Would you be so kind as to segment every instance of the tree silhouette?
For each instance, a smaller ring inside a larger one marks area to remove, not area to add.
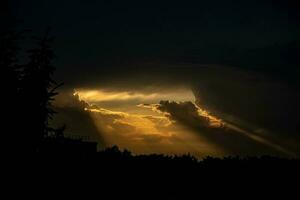
[[[54,131],[54,129],[49,126],[49,121],[54,116],[55,112],[52,108],[52,102],[57,94],[56,89],[62,84],[58,84],[53,80],[53,75],[55,68],[52,64],[52,62],[55,57],[53,50],[50,45],[53,40],[54,39],[47,34],[43,38],[37,40],[37,47],[32,49],[28,51],[29,55],[28,57],[29,59],[28,63],[24,65],[22,69],[21,88],[21,96],[22,102],[24,106],[23,111],[24,116],[23,125],[23,129],[29,135],[27,135],[33,151],[37,151],[39,146],[42,142],[44,138],[48,136],[50,131]]]
[[[24,140],[19,136],[23,136],[22,135],[19,129],[20,127],[18,122],[20,122],[22,117],[17,114],[20,109],[19,97],[20,81],[20,72],[19,67],[17,61],[18,49],[19,51],[18,43],[20,38],[22,34],[15,31],[13,25],[5,25],[1,24],[2,29],[0,32],[0,63],[2,86],[2,90],[1,92],[3,95],[2,101],[4,106],[2,108],[2,119],[4,119],[4,123],[2,123],[2,130],[8,130],[8,134],[5,134],[5,137],[8,137],[7,141],[11,141],[11,143],[7,143],[7,147],[6,148],[8,152],[16,152],[19,148],[15,148]]]
[[[1,69],[4,69],[6,77],[9,82],[7,85],[7,91],[11,93],[12,94],[16,94],[17,92],[17,83],[18,79],[17,64],[16,65],[17,57],[16,59],[18,47],[17,46],[17,37],[18,37],[16,33],[12,31],[8,31],[6,32],[1,32],[0,38],[0,63]]]

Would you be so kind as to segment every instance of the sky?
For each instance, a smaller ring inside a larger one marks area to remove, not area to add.
[[[11,14],[20,21],[18,27],[32,30],[28,35],[42,35],[49,26],[55,39],[53,46],[57,57],[54,63],[57,68],[56,79],[65,83],[57,98],[56,107],[60,111],[55,120],[55,124],[67,124],[67,133],[71,135],[87,135],[99,142],[100,146],[117,145],[137,153],[156,153],[181,154],[189,152],[200,157],[207,155],[221,156],[230,154],[251,155],[270,154],[295,157],[300,155],[299,118],[299,51],[300,47],[299,8],[297,1],[262,0],[228,1],[215,0],[207,1],[142,1],[50,0],[11,0],[10,4]],[[25,41],[22,46],[27,49],[29,41]]]

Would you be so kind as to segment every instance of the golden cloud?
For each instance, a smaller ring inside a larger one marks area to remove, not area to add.
[[[129,149],[135,153],[153,153],[176,154],[192,153],[194,155],[200,157],[206,155],[222,155],[223,153],[222,149],[210,144],[205,139],[200,137],[184,127],[177,124],[171,123],[170,119],[162,114],[161,116],[143,115],[131,114],[120,112],[116,112],[101,108],[94,108],[90,109],[86,109],[86,111],[90,112],[95,124],[102,134],[106,144],[117,145],[121,148],[125,148]]]
[[[176,101],[194,101],[195,99],[192,91],[182,88],[178,88],[180,89],[170,91],[163,89],[159,91],[147,91],[149,92],[141,91],[134,91],[136,92],[128,91],[114,91],[100,90],[80,89],[76,89],[74,94],[79,96],[80,99],[85,101],[88,102],[98,102],[113,101],[123,101],[138,100],[145,103],[150,102],[152,103],[157,102],[163,99],[173,99]]]

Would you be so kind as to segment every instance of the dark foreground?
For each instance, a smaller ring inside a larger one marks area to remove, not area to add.
[[[202,160],[198,160],[190,155],[176,156],[154,155],[133,155],[128,151],[120,151],[116,146],[99,152],[90,149],[86,151],[72,151],[56,147],[56,150],[44,150],[30,156],[24,154],[10,162],[15,164],[10,169],[11,173],[8,180],[13,186],[18,185],[28,193],[37,196],[41,199],[47,196],[65,195],[70,198],[77,197],[87,198],[91,194],[98,195],[99,199],[110,199],[114,197],[118,199],[127,199],[131,197],[142,199],[160,199],[164,197],[171,197],[177,199],[198,199],[207,195],[213,197],[221,195],[240,198],[251,195],[256,195],[262,192],[266,194],[269,198],[280,193],[285,195],[286,199],[298,191],[297,187],[299,178],[300,160],[274,157],[270,156],[252,157],[232,157],[216,158],[208,157]],[[42,192],[40,197],[37,192]]]

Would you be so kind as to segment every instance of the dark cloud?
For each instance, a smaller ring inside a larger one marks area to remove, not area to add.
[[[228,154],[245,155],[262,155],[266,154],[286,156],[295,156],[296,154],[287,150],[279,145],[258,136],[241,128],[237,128],[230,124],[220,127],[209,127],[209,119],[198,112],[199,108],[191,102],[176,102],[162,101],[153,107],[163,112],[171,119],[193,130],[198,134],[202,136],[218,146],[223,148]]]
[[[299,142],[299,127],[297,122],[299,117],[300,110],[297,102],[300,102],[299,89],[299,85],[287,83],[279,80],[264,76],[261,74],[249,71],[240,70],[235,68],[211,68],[205,72],[207,78],[200,79],[194,89],[194,93],[197,99],[196,104],[212,112],[216,115],[229,122],[239,124],[247,127],[253,130],[258,129],[264,129],[269,131],[269,136],[281,141],[289,141],[294,140]],[[296,146],[291,148],[297,148]]]
[[[151,4],[139,1],[127,2],[119,0],[111,2],[97,1],[85,1],[75,0],[71,3],[67,0],[54,0],[50,1],[30,0],[25,1],[17,0],[11,0],[13,14],[24,22],[22,26],[33,29],[34,34],[40,34],[46,27],[51,26],[57,39],[55,45],[58,57],[59,74],[64,81],[71,82],[78,79],[77,74],[80,74],[80,79],[93,78],[93,74],[107,73],[112,65],[120,62],[124,70],[112,70],[129,77],[131,70],[127,73],[126,63],[139,60],[146,57],[150,60],[157,59],[165,59],[173,61],[189,61],[204,64],[232,65],[244,69],[251,69],[265,72],[287,80],[298,80],[294,72],[299,69],[299,39],[300,31],[299,24],[300,18],[299,11],[299,5],[292,0],[283,1],[275,0],[267,0],[255,1],[251,0],[239,1],[226,1],[220,0],[187,2],[177,1],[152,2]],[[133,63],[129,64],[135,67]]]
[[[58,98],[55,103],[55,111],[59,113],[57,114],[51,122],[54,126],[58,127],[65,124],[66,125],[66,129],[65,133],[67,137],[73,137],[78,138],[82,137],[84,139],[88,138],[88,140],[95,141],[99,143],[98,147],[102,147],[105,143],[104,139],[102,138],[102,134],[97,127],[94,122],[89,112],[85,111],[85,109],[88,105],[87,103],[78,99],[78,96],[73,96],[72,93],[65,93],[58,96]]]
[[[155,107],[160,111],[167,113],[170,119],[176,121],[178,121],[189,126],[198,127],[209,127],[209,120],[207,117],[199,115],[198,109],[193,102],[178,102],[180,103],[174,102],[164,101],[160,101]]]

